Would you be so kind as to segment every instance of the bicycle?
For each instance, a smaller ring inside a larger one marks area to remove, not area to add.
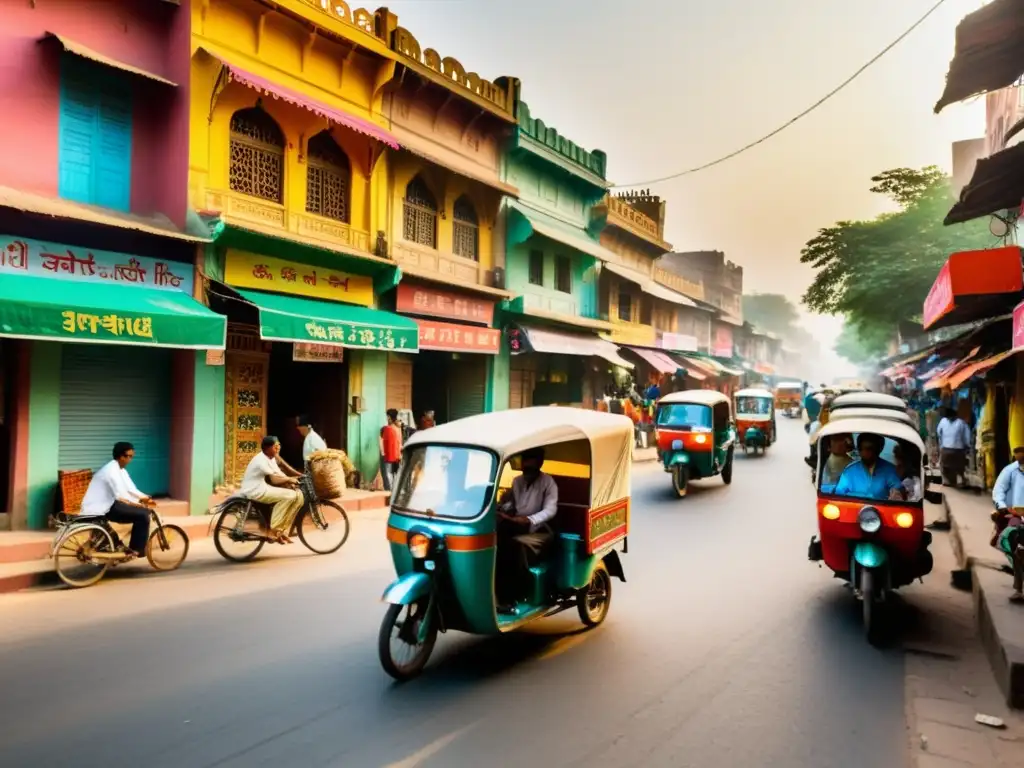
[[[215,548],[222,557],[233,562],[247,562],[253,560],[270,539],[269,533],[272,505],[255,501],[236,494],[226,500],[216,508],[213,535]],[[309,550],[318,555],[333,554],[346,543],[350,530],[348,517],[343,507],[333,500],[318,499],[311,477],[304,475],[299,478],[299,485],[304,497],[304,503],[292,524],[289,536],[296,535]],[[258,525],[257,531],[252,529],[252,521]],[[228,549],[237,544],[237,551]]]
[[[69,587],[82,588],[90,586],[102,579],[108,569],[134,559],[105,516],[85,517],[61,513],[54,518],[59,527],[49,554],[55,562],[55,569],[60,579]],[[155,508],[147,507],[149,514],[156,527],[149,535],[145,549],[146,559],[156,571],[174,571],[186,560],[190,545],[187,533],[180,526],[164,523]]]

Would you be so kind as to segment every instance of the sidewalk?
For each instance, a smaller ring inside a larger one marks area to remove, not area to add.
[[[657,461],[657,450],[654,446],[646,448],[633,447],[632,459],[633,463],[639,463]]]
[[[1011,576],[1002,569],[1008,563],[1003,555],[989,545],[992,530],[991,513],[993,508],[989,496],[943,487],[944,504],[951,523],[951,543],[959,568],[971,571],[975,616],[980,636],[994,674],[1010,706],[1024,709],[1024,607],[1011,604],[1008,599],[1011,593]]]
[[[49,550],[54,538],[54,531],[21,531],[17,532],[0,532],[0,593],[15,591],[42,584],[51,583],[56,579],[52,561],[49,557]],[[186,516],[175,515],[173,511],[165,509],[163,503],[158,500],[158,506],[165,523],[178,525],[185,529],[191,541],[209,537],[214,517],[210,515]],[[386,492],[351,490],[347,490],[342,503],[349,515],[363,511],[386,508],[389,496]],[[127,537],[128,526],[114,526],[120,535]],[[211,500],[211,509],[223,499],[215,495]]]

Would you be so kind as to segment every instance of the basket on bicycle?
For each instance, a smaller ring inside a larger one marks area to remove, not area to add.
[[[329,449],[312,453],[307,462],[317,496],[322,499],[334,499],[342,497],[346,489],[346,469],[351,463],[344,451]]]

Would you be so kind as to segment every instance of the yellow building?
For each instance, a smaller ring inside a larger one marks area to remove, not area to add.
[[[301,443],[294,417],[306,413],[330,446],[346,448],[368,482],[377,474],[379,429],[384,421],[387,358],[392,353],[412,356],[419,346],[416,323],[379,308],[379,294],[396,286],[402,273],[388,256],[388,151],[399,146],[383,110],[385,88],[395,76],[397,61],[382,14],[350,8],[341,0],[277,0],[207,0],[193,4],[189,190],[192,206],[207,222],[215,239],[205,258],[209,304],[229,317],[228,348],[225,356],[223,481],[235,485],[263,435],[277,434],[289,462],[301,461]]]

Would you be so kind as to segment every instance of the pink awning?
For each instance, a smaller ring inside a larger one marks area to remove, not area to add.
[[[637,355],[645,361],[653,368],[660,373],[665,374],[673,374],[679,369],[680,365],[663,354],[656,351],[637,347],[626,347],[632,352]]]
[[[334,123],[371,137],[395,149],[399,149],[400,145],[393,134],[370,121],[350,114],[300,93],[287,87],[246,71],[206,48],[202,50],[220,61],[230,74],[230,78],[260,93],[306,109]]]

